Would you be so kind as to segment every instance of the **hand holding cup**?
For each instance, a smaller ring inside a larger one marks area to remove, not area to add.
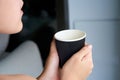
[[[61,68],[65,63],[71,56],[82,48],[85,44],[86,33],[83,31],[78,30],[74,29],[69,29],[67,30],[63,30],[58,32],[53,36],[55,37],[56,47],[58,52],[59,60],[60,58],[60,63],[59,64]]]

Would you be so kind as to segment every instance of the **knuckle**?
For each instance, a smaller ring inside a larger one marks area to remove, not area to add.
[[[74,54],[74,58],[76,62],[79,61],[77,62],[81,61],[80,56],[79,54]]]
[[[88,49],[87,47],[83,47],[82,51],[83,50],[84,51]]]

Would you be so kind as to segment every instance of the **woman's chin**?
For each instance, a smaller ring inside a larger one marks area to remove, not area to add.
[[[13,26],[9,29],[1,31],[0,32],[4,34],[15,34],[20,32],[21,30],[22,32],[23,24],[21,22],[18,26],[17,24],[17,28],[16,26]]]
[[[17,28],[13,31],[14,32],[10,34],[20,33],[18,32],[22,31],[23,27],[23,25],[24,24],[20,23]]]

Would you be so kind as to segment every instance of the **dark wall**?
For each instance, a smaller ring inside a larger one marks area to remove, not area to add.
[[[36,16],[40,15],[41,11],[43,10],[47,11],[50,16],[55,16],[55,12],[56,14],[55,9],[55,0],[23,0],[25,5],[24,4],[23,10],[24,8],[25,14],[27,14]]]

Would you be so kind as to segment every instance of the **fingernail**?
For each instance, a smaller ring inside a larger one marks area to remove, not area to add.
[[[92,49],[92,45],[88,45],[88,47]]]

